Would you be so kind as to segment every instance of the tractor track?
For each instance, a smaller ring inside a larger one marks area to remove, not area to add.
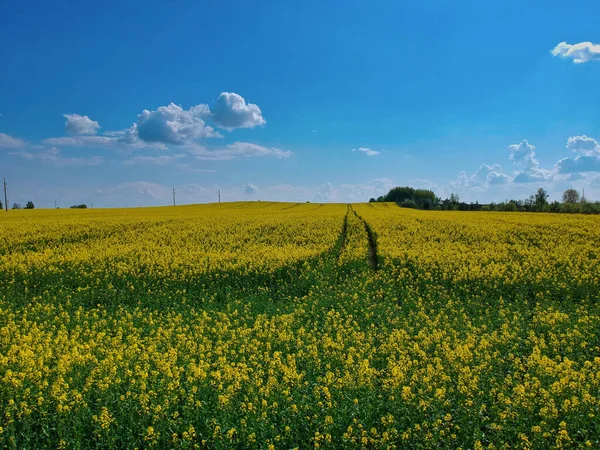
[[[372,270],[377,271],[379,267],[379,261],[377,247],[377,242],[376,235],[369,225],[366,220],[361,217],[352,207],[349,203],[349,208],[359,220],[363,223],[365,230],[367,234],[368,242],[368,256],[367,261]]]

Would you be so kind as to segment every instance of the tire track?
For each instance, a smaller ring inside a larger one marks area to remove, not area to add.
[[[365,230],[367,234],[368,242],[368,263],[372,270],[376,271],[379,269],[379,265],[377,247],[377,242],[376,235],[366,221],[349,205],[349,207],[357,218],[363,223]]]
[[[337,264],[340,259],[346,245],[347,241],[348,219],[348,215],[352,207],[348,204],[346,215],[345,215],[341,233],[336,244],[336,253],[335,260]]]

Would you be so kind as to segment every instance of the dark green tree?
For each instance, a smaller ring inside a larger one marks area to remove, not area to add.
[[[406,201],[411,201],[415,203],[418,208],[425,208],[429,209],[432,205],[436,204],[437,197],[433,191],[424,189],[415,189],[408,186],[396,187],[390,190],[386,195],[383,201],[401,204]]]
[[[580,198],[579,192],[576,190],[571,188],[564,191],[562,199],[563,203],[575,203],[579,202]]]
[[[535,205],[538,210],[543,210],[548,204],[548,199],[549,195],[547,191],[542,187],[541,187],[536,191],[535,198]]]
[[[32,201],[28,201],[26,204],[24,209],[34,209],[35,207],[33,202]]]

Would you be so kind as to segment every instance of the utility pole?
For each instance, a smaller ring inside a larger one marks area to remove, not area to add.
[[[5,206],[5,210],[7,213],[8,209],[8,205],[7,192],[7,186],[5,178],[4,179],[4,190]]]
[[[220,189],[218,189],[218,203],[219,203],[221,202]]]
[[[175,189],[173,186],[173,206],[176,206],[176,202],[175,198],[176,192],[175,194]]]
[[[56,200],[54,201],[55,209],[57,208],[57,201]]]
[[[91,203],[91,207],[93,210],[94,205],[95,204]]]

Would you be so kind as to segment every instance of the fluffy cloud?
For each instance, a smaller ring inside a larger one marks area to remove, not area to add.
[[[359,147],[351,150],[353,152],[360,152],[365,154],[368,156],[375,156],[380,154],[381,152],[373,150],[370,148],[363,147]]]
[[[99,123],[91,119],[86,115],[82,116],[77,114],[64,114],[63,116],[67,119],[65,124],[65,128],[69,133],[77,135],[95,135],[100,127]]]
[[[263,157],[270,156],[278,158],[285,158],[292,155],[292,151],[285,151],[271,147],[271,148],[245,142],[235,142],[222,149],[210,150],[198,145],[193,145],[188,147],[188,150],[199,159],[204,160],[229,160],[244,157]]]
[[[249,183],[244,186],[244,192],[248,195],[253,195],[257,193],[258,191],[258,187],[255,185]]]
[[[587,172],[600,172],[600,144],[594,139],[584,135],[578,136],[568,137],[567,148],[578,154],[580,156],[563,158],[556,163],[555,170],[560,174],[571,174]]]
[[[553,176],[552,172],[548,170],[539,168],[539,162],[536,157],[535,146],[531,144],[529,144],[527,140],[524,140],[520,143],[507,146],[510,152],[509,158],[520,169],[513,173],[512,180],[515,183],[523,183],[547,181],[551,180]]]
[[[589,42],[583,42],[575,44],[569,44],[565,42],[560,42],[551,52],[554,57],[558,56],[564,58],[572,58],[574,63],[583,63],[595,60],[600,60],[600,45]]]
[[[526,171],[518,171],[513,174],[513,179],[512,179],[514,183],[522,183],[537,182],[548,181],[552,180],[553,176],[553,172],[543,169],[536,168]]]
[[[137,133],[137,124],[133,124],[133,126],[127,129],[118,131],[108,131],[100,135],[77,135],[66,137],[47,138],[42,141],[43,144],[54,146],[83,147],[98,147],[110,149],[126,149],[150,147],[161,149],[166,149],[165,145],[161,143],[146,143],[139,139]]]
[[[244,98],[237,93],[222,92],[211,108],[212,119],[218,127],[230,131],[237,128],[252,128],[258,126],[265,125],[266,122],[258,105],[249,103],[247,104]]]
[[[527,142],[527,140],[522,140],[520,144],[514,144],[508,146],[510,153],[509,159],[519,166],[530,169],[540,166],[535,154],[535,147]]]
[[[567,143],[567,148],[573,151],[573,152],[588,156],[596,155],[600,155],[600,145],[595,139],[587,137],[586,135],[579,136],[569,137]]]
[[[539,166],[539,162],[536,157],[535,147],[524,140],[520,143],[508,146],[510,153],[509,159],[515,164],[516,170],[510,175],[504,174],[499,165],[489,166],[484,164],[470,177],[464,171],[459,174],[458,179],[450,183],[450,187],[470,189],[474,191],[481,191],[495,184],[508,184],[558,182],[589,181],[592,172],[600,172],[600,145],[595,139],[584,135],[568,137],[566,147],[578,156],[560,159],[551,169],[544,169]]]
[[[501,166],[497,164],[491,166],[483,163],[470,177],[463,171],[459,173],[458,179],[450,183],[450,186],[454,188],[468,188],[479,191],[483,190],[492,185],[509,184],[513,179],[508,175],[504,173]]]
[[[184,110],[181,106],[171,103],[167,106],[161,106],[154,111],[144,110],[138,117],[134,129],[139,139],[149,143],[157,143],[181,145],[199,138],[218,137],[222,137],[219,133],[214,131],[212,127],[206,125],[203,119],[207,117],[210,113],[207,105],[202,104],[191,107],[189,110]]]
[[[558,173],[565,174],[587,172],[600,172],[600,157],[596,156],[589,156],[585,155],[583,156],[578,156],[574,158],[563,158],[556,163],[556,169]]]
[[[155,110],[143,110],[131,127],[117,131],[107,131],[98,136],[99,123],[85,115],[73,114],[63,114],[66,119],[65,128],[71,135],[67,137],[54,137],[43,140],[44,144],[53,146],[94,147],[125,149],[150,147],[166,149],[168,145],[197,145],[196,140],[204,138],[221,138],[221,134],[204,121],[211,119],[217,126],[227,130],[238,128],[252,128],[266,123],[258,106],[245,101],[243,97],[235,93],[222,92],[211,109],[207,104],[199,104],[186,109],[172,102]],[[237,152],[253,153],[248,148],[241,150],[234,147],[241,144],[237,143],[218,154],[208,156],[218,159],[232,159]],[[0,133],[0,147],[17,148],[25,145],[22,141]],[[280,157],[289,156],[290,152],[283,152],[271,148],[270,153]],[[254,149],[254,153],[269,153],[262,150],[258,146]]]
[[[0,133],[0,148],[21,148],[25,146],[25,142],[22,140],[3,133]]]

